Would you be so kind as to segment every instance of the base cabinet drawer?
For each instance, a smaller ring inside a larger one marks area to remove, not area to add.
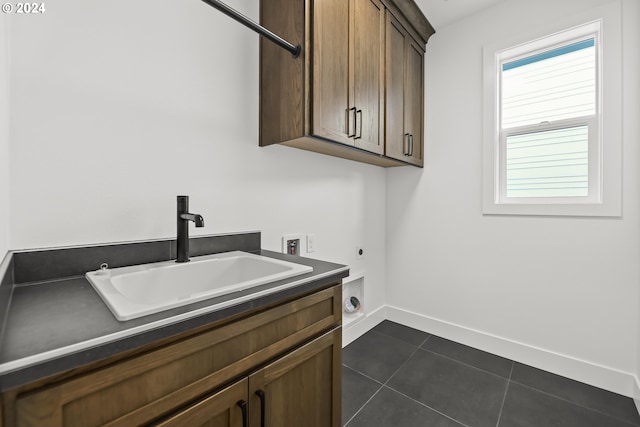
[[[95,426],[124,427],[147,425],[198,399],[223,385],[243,376],[301,345],[340,325],[341,319],[341,286],[338,285],[225,325],[183,339],[165,346],[64,381],[53,384],[16,397],[15,408],[10,408],[15,416],[15,427],[91,427]],[[255,399],[250,396],[246,399],[250,406]],[[229,414],[238,412],[227,407]],[[203,425],[228,425],[212,423]]]

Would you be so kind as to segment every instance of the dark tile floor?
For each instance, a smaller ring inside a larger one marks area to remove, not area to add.
[[[417,427],[421,426],[446,427],[549,427],[621,427],[640,426],[640,418],[632,399],[543,371],[389,321],[384,321],[343,349],[342,398],[342,425],[349,427]]]

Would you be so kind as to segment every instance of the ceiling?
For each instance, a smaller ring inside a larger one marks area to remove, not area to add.
[[[504,0],[415,0],[416,4],[418,5],[432,25],[437,31],[443,27],[456,21],[460,20],[481,10],[489,7]]]

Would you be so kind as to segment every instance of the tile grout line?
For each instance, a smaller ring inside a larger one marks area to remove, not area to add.
[[[342,363],[342,365],[355,372],[379,384],[382,386],[385,384],[376,379],[371,377],[366,374],[361,372],[354,368],[344,363]]]
[[[415,347],[414,351],[413,351],[401,366],[394,371],[392,375],[390,375],[388,379],[383,384],[383,386],[386,386],[389,381],[402,369],[415,354],[419,349],[419,347]]]
[[[383,387],[385,387],[420,405],[429,409],[448,419],[453,421],[458,424],[464,427],[471,427],[458,420],[434,408],[403,393],[389,386],[384,385]]]
[[[508,379],[502,376],[466,363],[461,361],[434,351],[420,347],[420,350],[425,351],[463,365],[503,379],[507,379],[507,389],[508,391],[510,381],[522,386],[560,400],[574,405],[587,410],[592,411],[610,418],[624,423],[630,426],[639,427],[640,425],[601,411],[597,409],[580,404],[553,394],[519,382],[511,379],[516,362],[510,359],[506,359],[512,361],[512,365]],[[505,401],[506,399],[506,392],[505,394]],[[502,407],[501,412],[502,414]]]
[[[509,388],[509,384],[512,382],[529,389],[587,410],[592,411],[607,417],[624,423],[630,426],[637,427],[640,425],[611,415],[589,407],[581,405],[563,398],[527,385],[511,379],[515,365],[515,361],[512,361],[512,365],[509,376],[505,393],[501,407],[496,427],[498,427],[503,411],[507,393]],[[348,365],[343,363],[342,365],[351,370],[371,380],[380,385],[378,389],[356,412],[343,426],[346,427],[347,425],[382,388],[385,387],[396,392],[409,399],[435,412],[460,424],[465,427],[469,427],[457,420],[399,391],[394,388],[386,385],[397,372],[397,371],[384,383],[381,382],[367,375]],[[400,368],[416,353],[418,349],[432,353],[477,369],[484,372],[488,372],[463,363],[458,361],[428,350],[418,348]]]
[[[422,343],[423,344],[416,345],[412,344],[412,343],[393,335],[388,334],[378,331],[377,332],[374,328],[367,332],[372,332],[378,335],[380,335],[386,337],[391,338],[396,341],[398,341],[413,347],[420,348],[420,345],[424,344],[432,334],[424,333],[428,335]]]
[[[507,395],[511,381],[511,377],[514,369],[515,363],[514,361],[511,361],[512,366],[511,367],[508,380],[507,379],[507,384],[500,409],[498,418],[496,423],[496,427],[499,427],[505,404]]]
[[[400,339],[394,336],[383,333],[372,329],[369,331],[380,335],[394,339],[415,347],[413,351],[401,366],[389,377],[385,383],[383,383],[352,367],[345,363],[342,363],[343,366],[371,380],[380,385],[380,387],[372,395],[354,414],[344,425],[343,427],[347,427],[348,425],[381,390],[385,387],[387,382],[403,367],[416,352],[420,349],[420,345],[424,344],[432,334],[428,334],[424,341],[417,346]],[[389,389],[399,393],[397,390],[387,387]],[[412,400],[410,397],[400,393],[402,395]],[[419,402],[422,406],[427,406]]]
[[[354,414],[344,425],[343,427],[347,427],[350,422],[357,416],[372,399],[384,388],[384,385],[381,385],[378,389]]]
[[[418,347],[418,348],[422,348],[422,347],[432,336],[433,335],[429,334],[428,335],[424,340]]]
[[[403,328],[409,329],[413,332],[417,332],[419,334],[423,334],[427,336],[417,347],[425,343],[433,334],[429,332],[424,331],[404,325],[396,322],[386,320],[379,323],[373,328],[369,330],[375,332],[378,334],[384,335],[404,342],[415,347],[416,345],[412,344],[412,343],[400,338],[397,336],[390,333],[386,333],[375,329],[386,321],[399,325]]]
[[[452,361],[477,370],[491,375],[503,379],[507,380],[509,379],[501,375],[497,374],[467,363],[451,357],[445,355],[428,349],[422,348],[418,348],[421,350]],[[512,362],[514,361],[507,359],[508,360]]]
[[[515,366],[515,361],[511,359],[505,359],[510,361],[512,364],[507,382],[507,389],[508,391],[510,381],[546,395],[574,405],[584,409],[598,413],[607,417],[635,427],[639,427],[640,425],[617,416],[606,413],[594,408],[580,404],[553,394],[519,382],[511,379]],[[489,374],[505,379],[505,377],[478,367],[472,365],[432,350],[427,349],[422,347],[432,335],[431,333],[420,346],[420,349],[461,364]],[[501,408],[500,415],[498,420],[499,422],[502,412],[502,406]],[[506,399],[506,392],[503,401],[503,406]]]
[[[601,411],[597,409],[586,406],[567,399],[553,394],[519,382],[514,380],[509,381],[526,388],[570,404],[586,410],[591,411],[612,419],[626,424],[630,426],[636,427],[640,426],[640,424],[637,424],[607,413]]]
[[[387,385],[391,380],[411,359],[422,347],[416,347],[412,353],[407,359],[387,380],[382,386],[385,387],[425,407],[459,424],[464,427],[470,427],[461,422],[441,412],[436,409],[429,406]],[[423,343],[427,341],[431,336],[430,334]]]
[[[394,391],[400,395],[403,396],[419,405],[431,410],[437,414],[441,415],[457,424],[459,424],[464,427],[472,427],[467,425],[461,421],[454,418],[424,403],[417,400],[410,396],[408,396],[402,392],[388,386],[383,386]]]
[[[414,350],[396,371],[394,371],[388,379],[383,383],[362,373],[351,367],[343,363],[344,365],[357,372],[385,386],[401,368],[402,369],[415,354],[419,350],[421,350],[421,346],[431,337],[431,334],[428,335],[420,345],[414,345],[397,337],[380,332],[371,329],[370,331],[383,336],[394,339],[394,340],[399,341],[410,346],[414,347]]]
[[[452,361],[505,380],[505,377],[496,374],[476,367],[436,352],[422,348],[422,347],[434,334],[429,334],[419,346],[414,346],[415,350],[411,353],[405,362],[383,383],[382,383],[355,369],[343,363],[343,365],[364,376],[382,385],[370,399],[365,402],[349,421],[343,426],[346,427],[353,419],[382,388],[385,387],[411,400],[428,409],[433,411],[446,418],[451,420],[464,427],[470,427],[462,422],[423,403],[387,385],[391,380],[409,361],[419,350],[421,350]],[[396,337],[379,332],[372,329],[371,332],[399,341],[412,346],[414,345]],[[513,360],[512,363],[512,370],[513,368]]]
[[[391,335],[377,331],[370,330],[379,335],[385,336],[415,347],[415,349],[404,363],[383,383],[345,364],[344,366],[373,381],[381,386],[360,408],[347,422],[344,426],[346,427],[353,419],[369,402],[375,396],[385,387],[451,420],[465,427],[469,427],[457,420],[393,388],[388,385],[391,380],[408,362],[419,350],[425,351],[441,357],[499,378],[507,380],[507,385],[500,409],[496,427],[499,427],[511,381],[526,388],[581,408],[601,415],[614,420],[619,421],[629,426],[639,427],[640,425],[617,416],[606,413],[594,408],[580,404],[553,394],[522,383],[512,379],[516,361],[507,358],[512,364],[508,378],[500,375],[472,365],[440,353],[421,347],[434,335],[429,333],[422,343],[416,346],[406,341]]]

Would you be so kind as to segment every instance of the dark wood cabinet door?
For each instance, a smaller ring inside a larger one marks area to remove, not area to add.
[[[348,145],[353,145],[371,152],[384,153],[384,126],[382,114],[384,106],[384,8],[379,0],[323,0],[314,2],[313,43],[313,135],[325,138]]]
[[[352,41],[350,74],[352,79],[353,101],[349,108],[355,108],[355,135],[354,140],[357,147],[376,153],[384,153],[384,122],[383,118],[384,104],[384,48],[385,10],[383,5],[377,0],[351,0],[351,29],[350,40]]]
[[[398,21],[387,10],[386,43],[386,71],[385,138],[385,154],[390,157],[406,161],[409,140],[408,134],[405,130],[404,110],[405,104],[404,100],[405,86],[405,59],[407,34]]]
[[[250,427],[271,427],[294,426],[317,427],[340,427],[341,407],[341,369],[341,328],[336,328],[258,371],[249,377]],[[264,416],[264,424],[260,421]]]
[[[349,2],[344,0],[322,0],[313,2],[313,80],[312,89],[313,105],[312,128],[313,135],[345,144],[353,145],[352,133],[354,124],[349,109],[349,44]]]
[[[181,427],[185,426],[196,427],[245,427],[246,423],[244,420],[248,419],[248,405],[247,401],[248,387],[248,379],[246,378],[216,393],[193,405],[160,422],[152,424],[153,427]]]
[[[424,103],[423,99],[424,95],[424,53],[419,45],[409,38],[409,43],[407,47],[406,68],[405,112],[405,129],[412,137],[412,142],[410,162],[423,166],[423,143],[424,113],[423,107]]]
[[[421,166],[423,165],[423,131],[424,53],[420,45],[416,43],[400,22],[387,10],[386,34],[387,38],[386,55],[385,132],[385,154],[390,157]]]

